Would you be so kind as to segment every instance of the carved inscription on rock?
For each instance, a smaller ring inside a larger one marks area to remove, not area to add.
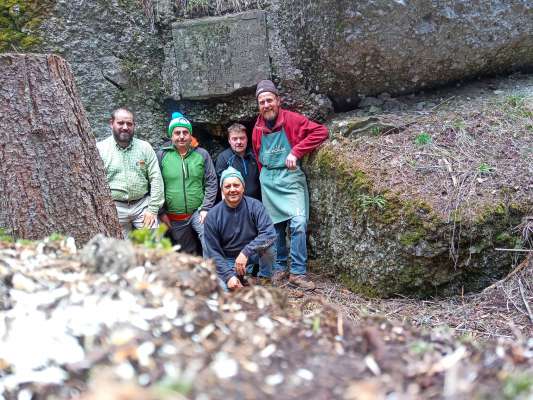
[[[242,88],[253,87],[260,79],[270,78],[270,66],[267,47],[266,22],[265,11],[252,11],[220,17],[212,17],[176,23],[172,25],[175,56],[182,99],[197,99],[227,95]]]

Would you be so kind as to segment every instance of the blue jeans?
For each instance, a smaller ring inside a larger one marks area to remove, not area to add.
[[[197,209],[192,215],[190,221],[191,219],[191,225],[193,229],[197,234],[201,244],[202,250],[202,255],[203,255],[205,247],[204,240],[204,224],[200,222],[199,218],[200,218],[199,212]]]
[[[252,256],[248,260],[248,264],[246,270],[247,274],[251,274],[254,264],[259,264],[259,270],[258,277],[271,278],[273,265],[276,259],[276,249],[274,245],[272,245],[267,248],[259,253]],[[227,257],[226,260],[228,266],[234,270],[235,270],[235,257]],[[224,291],[228,291],[227,285],[222,279],[218,278],[219,283]]]
[[[296,275],[306,274],[307,255],[306,236],[307,220],[305,216],[295,216],[286,221],[281,222],[274,225],[277,235],[277,260],[273,267],[273,272],[286,271],[287,267],[288,252],[286,240],[286,233],[287,225],[289,226],[290,242],[290,256],[291,262],[290,269],[290,273]]]

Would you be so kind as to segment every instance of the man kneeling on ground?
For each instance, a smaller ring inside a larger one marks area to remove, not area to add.
[[[207,216],[204,227],[205,249],[205,256],[214,260],[216,265],[217,274],[224,289],[237,289],[243,287],[244,276],[254,262],[259,264],[258,280],[270,280],[273,263],[276,257],[275,252],[276,233],[271,219],[262,203],[250,197],[244,196],[244,180],[241,174],[232,166],[222,172],[220,182],[223,200],[211,209]]]

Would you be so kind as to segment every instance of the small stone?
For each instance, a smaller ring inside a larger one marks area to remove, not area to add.
[[[36,285],[34,281],[19,273],[15,273],[12,279],[12,284],[14,289],[20,290],[31,293],[35,291],[37,286]]]
[[[373,105],[369,108],[368,112],[371,114],[378,114],[382,112],[382,108]]]
[[[229,358],[226,353],[218,353],[215,358],[215,361],[211,364],[211,368],[215,373],[219,379],[228,379],[234,377],[238,372],[238,366],[237,362],[233,359]]]
[[[255,363],[244,360],[240,362],[245,370],[246,369],[249,372],[253,373],[257,373],[259,370],[259,366]]]
[[[118,329],[114,331],[113,332],[110,337],[110,343],[116,346],[120,346],[124,345],[128,343],[134,339],[136,335],[136,333],[133,329],[129,328],[124,328],[122,329]]]
[[[267,333],[271,333],[272,332],[274,328],[274,324],[272,320],[269,318],[265,316],[263,316],[259,318],[257,322],[257,325],[263,328]]]
[[[305,380],[310,381],[314,378],[314,374],[310,370],[301,368],[296,371],[296,375],[301,378]]]
[[[148,374],[141,374],[138,378],[138,382],[141,386],[145,386],[149,384],[151,381],[150,375]]]
[[[135,264],[135,255],[131,242],[123,240],[108,238],[103,235],[99,234],[89,241],[83,248],[80,253],[80,260],[88,269],[94,272],[117,272],[121,273],[126,271]]]
[[[32,392],[28,389],[24,389],[20,391],[17,397],[17,400],[31,400],[33,396]]]
[[[273,344],[271,344],[266,347],[259,353],[260,357],[264,358],[268,358],[269,357],[276,351],[276,346]]]
[[[265,380],[265,383],[270,386],[276,386],[284,382],[284,377],[281,373],[277,373],[277,374],[268,375]]]
[[[128,362],[124,362],[115,367],[115,372],[117,376],[126,381],[131,380],[135,377],[135,370],[132,365]]]
[[[144,366],[148,366],[150,357],[154,352],[156,347],[155,347],[154,343],[150,342],[143,342],[137,349],[136,353],[140,364]]]

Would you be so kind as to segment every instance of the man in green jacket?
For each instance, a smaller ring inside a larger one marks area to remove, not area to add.
[[[162,214],[160,216],[161,220],[170,227],[169,232],[175,244],[181,244],[181,250],[190,253],[196,253],[196,241],[193,231],[197,234],[203,249],[205,248],[203,240],[204,222],[208,212],[215,204],[217,192],[217,178],[213,163],[209,155],[205,149],[198,147],[198,143],[192,135],[192,125],[180,112],[174,112],[167,132],[172,144],[162,148],[158,153],[159,162],[165,186],[165,202]]]
[[[112,135],[96,144],[103,162],[108,184],[111,190],[112,199],[114,200],[124,237],[127,238],[130,231],[134,228],[148,227],[153,229],[158,227],[158,212],[164,201],[162,177],[158,165],[156,155],[152,147],[148,142],[134,138],[134,130],[135,126],[133,114],[128,109],[120,108],[113,111],[109,122],[112,131]]]

